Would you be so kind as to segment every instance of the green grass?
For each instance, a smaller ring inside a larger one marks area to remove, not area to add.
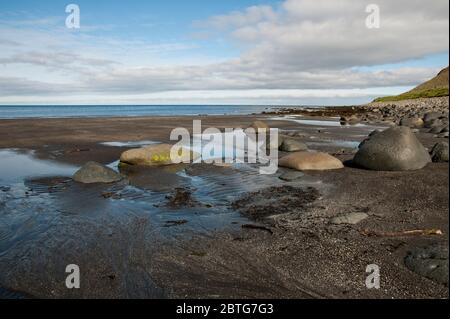
[[[400,95],[394,96],[381,97],[374,100],[374,102],[392,102],[405,100],[410,99],[427,98],[438,97],[449,96],[449,88],[447,87],[443,87],[441,88],[436,88],[424,90],[407,92]]]

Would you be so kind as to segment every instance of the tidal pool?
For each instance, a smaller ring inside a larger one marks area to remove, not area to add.
[[[220,167],[204,164],[176,165],[160,168],[134,168],[130,171],[120,170],[126,179],[120,183],[86,185],[74,182],[70,177],[78,167],[38,159],[30,152],[15,150],[0,150],[0,157],[4,162],[0,172],[0,296],[15,296],[12,292],[20,292],[32,297],[47,298],[160,298],[166,295],[164,291],[155,285],[150,275],[154,253],[169,245],[185,242],[193,236],[218,231],[224,231],[237,234],[245,224],[254,223],[230,207],[232,203],[246,193],[272,186],[292,185],[303,186],[308,184],[322,187],[312,178],[305,177],[296,184],[282,181],[276,176],[260,175],[258,167],[246,164],[237,164],[230,167]],[[71,264],[77,264],[83,273],[83,289],[68,290],[65,286],[65,267]],[[117,162],[109,165],[117,168]]]
[[[41,160],[35,157],[33,151],[25,151],[10,149],[6,149],[4,150],[0,150],[0,157],[2,164],[0,167],[0,183],[19,182],[31,177],[36,178],[50,176],[70,176],[77,171],[77,167],[48,160]]]
[[[159,143],[161,142],[148,140],[144,140],[142,141],[127,141],[123,142],[119,141],[109,142],[104,142],[100,143],[101,145],[113,147],[140,147],[157,144],[161,144]]]

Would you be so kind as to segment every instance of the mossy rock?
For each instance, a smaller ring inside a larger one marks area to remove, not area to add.
[[[179,148],[176,157],[178,158],[171,159],[171,152],[173,145],[167,144],[160,144],[156,145],[152,145],[136,149],[133,149],[123,152],[120,158],[120,164],[122,168],[126,165],[160,166],[170,165],[178,162],[177,161],[185,162],[187,161],[192,162],[200,156],[199,154],[190,150],[183,148]]]

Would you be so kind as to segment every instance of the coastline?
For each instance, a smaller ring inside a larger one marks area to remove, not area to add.
[[[26,255],[27,263],[44,268],[43,273],[53,274],[57,269],[58,259],[78,259],[84,268],[93,269],[87,275],[90,285],[76,292],[69,292],[38,274],[31,274],[22,269],[23,277],[17,277],[21,268],[10,269],[10,260],[0,256],[0,286],[10,291],[18,291],[36,298],[80,297],[145,298],[165,297],[180,298],[421,298],[448,298],[448,288],[414,273],[404,267],[404,258],[411,249],[435,242],[448,242],[448,164],[433,163],[419,171],[397,172],[375,172],[353,167],[348,161],[352,159],[355,149],[339,142],[359,143],[376,127],[371,123],[346,127],[302,124],[273,113],[241,116],[211,116],[43,119],[0,120],[0,149],[34,150],[37,158],[78,166],[92,159],[106,165],[116,161],[122,152],[131,147],[111,147],[100,143],[151,140],[168,143],[170,131],[175,127],[192,128],[192,119],[201,119],[204,128],[247,127],[253,120],[262,120],[287,132],[299,132],[312,149],[330,152],[346,164],[345,169],[329,172],[308,172],[304,181],[318,189],[321,195],[319,199],[307,204],[300,214],[291,212],[257,223],[262,229],[237,227],[233,219],[224,223],[228,226],[198,231],[190,229],[200,221],[188,219],[185,225],[153,229],[155,221],[140,214],[138,219],[121,208],[115,214],[125,214],[116,226],[110,219],[95,223],[95,236],[85,235],[91,231],[83,214],[97,214],[82,205],[77,228],[66,229],[63,235],[55,228],[57,242],[75,249],[73,253],[49,247],[43,254],[49,259],[45,267],[37,255]],[[431,228],[441,228],[445,235],[436,237],[372,237],[364,235],[364,230],[384,232]],[[364,285],[366,266],[375,263],[382,267],[382,290],[368,290]],[[198,178],[214,178],[235,183],[226,168],[201,167],[189,173]],[[357,225],[340,225],[329,222],[332,218],[354,212],[364,212],[369,217]],[[164,185],[171,189],[181,183],[164,174],[150,177],[151,181],[139,181],[152,188]],[[54,189],[65,194],[58,179],[32,182],[33,188]],[[79,203],[76,196],[82,189],[64,196],[64,209],[69,210]],[[432,134],[419,132],[417,136],[428,149],[439,139]],[[100,205],[102,191],[98,197],[87,195],[85,201]],[[325,117],[321,115],[304,118],[336,122],[336,117]],[[278,177],[282,171],[268,180],[266,186],[281,183]],[[118,256],[132,247],[131,261]],[[10,254],[24,257],[21,248],[11,248]],[[166,231],[182,232],[185,226],[187,235],[166,235]],[[86,244],[81,245],[73,237],[86,236]],[[163,224],[177,217],[162,215]],[[241,225],[256,223],[251,220],[246,220]],[[105,249],[113,256],[105,255]],[[129,266],[121,268],[121,262]],[[124,288],[125,282],[132,286]]]

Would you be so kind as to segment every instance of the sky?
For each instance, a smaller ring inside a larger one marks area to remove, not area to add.
[[[0,105],[33,104],[262,104],[279,105],[343,105],[365,103],[379,96],[399,94],[432,77],[449,63],[449,0],[443,0],[245,0],[149,0],[98,0],[94,1],[80,0],[65,1],[57,0],[17,0],[0,2]],[[66,28],[66,6],[72,3],[80,7],[80,28]],[[365,21],[371,13],[365,10],[370,3],[379,7],[380,28],[368,28]]]

